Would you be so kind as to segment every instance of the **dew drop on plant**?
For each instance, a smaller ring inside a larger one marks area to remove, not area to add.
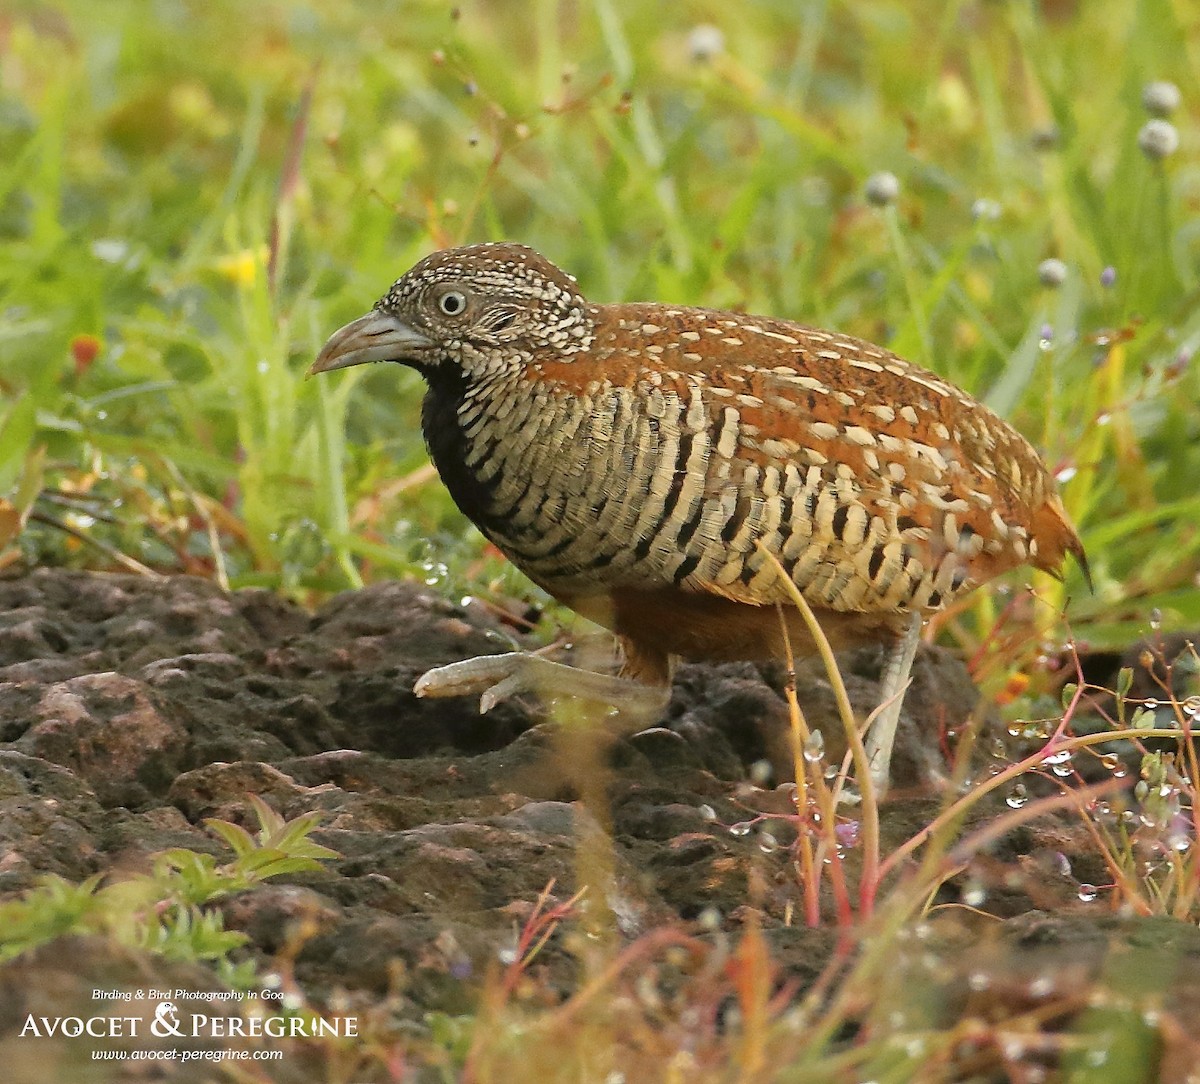
[[[983,905],[987,897],[987,893],[983,886],[976,882],[973,882],[965,887],[962,894],[962,900],[968,907],[979,907]]]
[[[1072,752],[1068,749],[1063,749],[1050,754],[1041,760],[1043,765],[1052,766],[1067,763],[1072,759]]]
[[[775,836],[768,832],[760,832],[758,839],[759,849],[765,854],[769,854],[778,849],[779,845],[778,841]]]
[[[822,732],[818,729],[813,731],[805,742],[803,752],[804,757],[808,762],[813,763],[820,761],[824,754],[824,741]]]
[[[1111,421],[1111,414],[1108,412],[1102,412],[1096,417],[1096,426],[1107,426]]]
[[[1100,755],[1099,759],[1103,767],[1107,770],[1115,774],[1121,766],[1121,760],[1117,753],[1108,752]]]
[[[717,811],[710,805],[706,804],[702,804],[699,808],[700,815],[707,821],[717,821]]]
[[[851,848],[858,844],[860,836],[860,824],[856,821],[839,822],[835,829],[835,836],[840,847]]]
[[[752,829],[752,823],[745,821],[731,825],[728,830],[730,834],[739,837],[743,837],[749,834]]]
[[[761,786],[768,782],[772,774],[772,766],[769,760],[765,759],[759,759],[751,764],[749,770],[749,774],[752,781],[756,784]]]
[[[1162,614],[1160,608],[1156,607],[1151,609],[1149,616],[1149,625],[1151,629],[1156,631],[1162,628]]]
[[[1023,1041],[1017,1038],[1009,1037],[1003,1041],[1001,1045],[1003,1056],[1011,1062],[1016,1062],[1023,1058],[1027,1051],[1027,1044]]]
[[[1065,466],[1055,473],[1055,479],[1060,485],[1064,484],[1074,478],[1077,473],[1077,468],[1073,466]]]
[[[1084,883],[1079,885],[1077,895],[1079,900],[1086,903],[1094,901],[1098,895],[1098,889],[1092,884]]]
[[[1028,797],[1027,790],[1024,784],[1017,783],[1013,788],[1009,795],[1005,798],[1006,803],[1010,808],[1017,809],[1022,808],[1028,801]]]
[[[516,962],[518,958],[518,954],[515,948],[503,948],[498,951],[497,956],[500,962],[507,966]]]
[[[1053,977],[1042,975],[1035,978],[1031,981],[1028,987],[1028,992],[1030,996],[1040,999],[1047,997],[1054,991],[1055,984]]]
[[[708,906],[703,909],[697,917],[697,921],[700,927],[705,930],[712,931],[719,929],[722,921],[721,911],[716,906]]]

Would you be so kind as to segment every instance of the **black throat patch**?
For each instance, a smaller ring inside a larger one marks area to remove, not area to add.
[[[493,482],[481,479],[477,470],[491,458],[490,453],[481,457],[472,456],[473,465],[467,465],[467,455],[481,442],[495,442],[486,426],[472,439],[464,433],[459,413],[468,385],[467,376],[458,364],[442,364],[426,369],[423,374],[428,382],[428,390],[422,404],[421,424],[425,441],[435,468],[458,508],[487,535],[491,536],[494,524],[493,507]]]

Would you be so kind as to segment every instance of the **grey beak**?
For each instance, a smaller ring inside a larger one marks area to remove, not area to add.
[[[432,341],[392,315],[378,311],[373,311],[337,330],[329,338],[308,371],[308,376],[365,363],[389,360],[402,361],[433,345]]]

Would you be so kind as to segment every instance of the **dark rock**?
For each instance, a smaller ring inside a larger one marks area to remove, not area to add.
[[[482,717],[471,701],[416,699],[412,683],[427,667],[510,646],[509,633],[479,608],[462,609],[418,586],[392,583],[340,594],[313,614],[261,590],[225,594],[207,581],[184,577],[152,579],[43,570],[23,579],[0,581],[0,894],[11,896],[51,872],[77,882],[90,875],[145,872],[156,852],[181,846],[230,860],[229,851],[203,824],[210,817],[258,829],[251,794],[288,819],[316,811],[323,820],[313,837],[339,857],[220,902],[226,923],[251,938],[247,951],[264,971],[288,968],[316,1001],[385,999],[397,1017],[418,1028],[429,1011],[470,1012],[486,975],[505,964],[539,897],[551,908],[580,895],[573,914],[547,942],[535,965],[554,996],[564,996],[579,980],[581,929],[629,940],[648,930],[715,917],[714,943],[754,919],[785,978],[806,987],[831,958],[837,931],[797,928],[802,903],[791,845],[805,825],[794,809],[792,735],[781,666],[682,666],[666,716],[632,734],[608,716],[515,702]],[[1021,916],[1039,907],[1067,917],[1080,909],[1079,882],[1104,880],[1093,846],[1073,815],[1035,820],[993,842],[947,879],[935,903],[965,903],[1001,916],[1021,952],[1056,934]],[[894,848],[934,820],[956,735],[979,706],[964,666],[944,650],[921,649],[905,706],[895,763],[899,797],[883,809],[884,846]],[[128,959],[73,938],[0,967],[0,1003],[23,982],[35,996],[71,1005],[85,983],[126,982]],[[831,762],[845,746],[831,684],[818,660],[800,660],[795,680],[808,727],[821,730]],[[859,721],[877,706],[881,652],[865,649],[839,655],[839,667]],[[982,934],[949,932],[937,965],[963,1000],[969,995],[964,946]],[[1094,945],[1080,932],[1077,965],[1090,975],[1106,951],[1108,930]],[[11,1014],[0,1018],[0,1059],[6,1079],[21,1079],[11,1057]],[[1009,811],[997,793],[977,805],[964,831]],[[142,986],[174,972],[158,958],[135,957]],[[297,1053],[291,1070],[297,1080],[324,1078]],[[953,1001],[931,993],[930,1013],[953,1013]],[[68,976],[64,964],[70,952],[81,952],[80,979]],[[852,876],[857,854],[850,832],[846,859]],[[821,900],[830,915],[828,877]]]

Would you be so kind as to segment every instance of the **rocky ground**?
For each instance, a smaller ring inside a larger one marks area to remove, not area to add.
[[[339,595],[313,614],[262,590],[223,593],[209,581],[45,571],[0,582],[0,900],[16,898],[50,872],[74,882],[146,870],[155,853],[182,847],[228,860],[230,853],[203,823],[213,816],[256,828],[248,797],[256,794],[286,818],[319,811],[317,841],[338,853],[320,871],[288,875],[223,902],[225,924],[250,936],[244,954],[320,1007],[355,1013],[385,1001],[394,1026],[420,1030],[431,1012],[469,1013],[485,977],[513,946],[515,932],[547,885],[553,903],[589,885],[588,918],[627,940],[672,922],[717,938],[758,916],[783,977],[807,983],[829,957],[833,934],[796,925],[799,896],[790,851],[787,728],[781,673],[745,665],[683,668],[665,719],[630,736],[603,737],[536,704],[509,703],[482,717],[472,702],[415,698],[413,680],[430,666],[500,649],[511,633],[480,608],[463,609],[418,586],[391,583]],[[1025,984],[1069,966],[1078,983],[1127,974],[1132,944],[1148,998],[1200,1023],[1200,931],[1168,920],[1120,920],[1080,901],[1080,886],[1109,879],[1087,837],[1065,818],[1042,818],[1007,833],[949,882],[939,902],[966,902],[987,921],[960,920],[947,934],[950,988],[985,966]],[[218,1079],[211,1066],[97,1066],[86,1059],[96,1040],[20,1036],[29,1017],[94,1014],[97,987],[216,990],[222,984],[202,965],[116,948],[101,938],[59,937],[0,966],[0,1059],[6,1081]],[[898,844],[935,814],[944,753],[976,708],[976,694],[962,665],[945,652],[924,650],[907,700],[897,763],[898,795],[884,810],[886,845]],[[808,720],[830,740],[838,731],[831,692],[818,663],[805,663],[797,678]],[[878,696],[879,651],[865,649],[842,658],[855,707],[869,711]],[[537,961],[544,988],[567,993],[576,981],[577,957],[554,939]],[[252,1079],[323,1080],[301,1052]],[[1196,1047],[1155,1038],[1148,1048],[1167,1070]],[[994,754],[1005,735],[987,727],[978,748]],[[964,943],[980,946],[979,922],[990,928],[988,952],[962,953]],[[1004,813],[1002,795],[980,815]]]

